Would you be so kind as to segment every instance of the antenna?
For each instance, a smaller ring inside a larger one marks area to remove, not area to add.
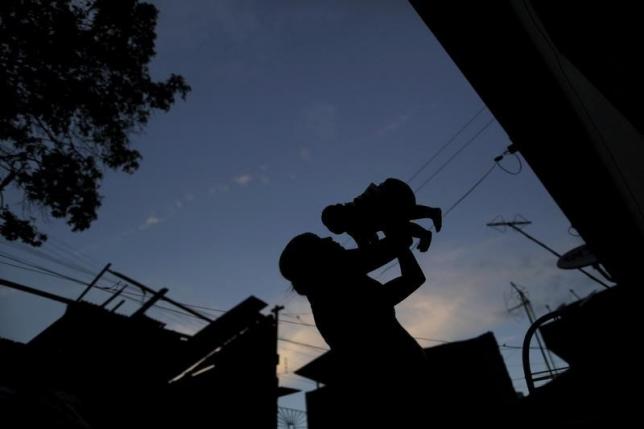
[[[489,227],[496,228],[506,226],[521,234],[538,245],[557,257],[560,258],[563,256],[542,242],[538,240],[524,231],[517,226],[522,226],[531,224],[532,222],[525,220],[514,220],[516,221],[505,222],[507,221],[492,222],[485,224]],[[610,286],[602,281],[598,278],[589,273],[582,268],[575,268],[581,272],[588,277],[601,285],[605,288],[610,288]]]
[[[536,317],[531,302],[523,290],[517,286],[514,282],[510,282],[511,286],[519,296],[521,304],[515,308],[508,310],[511,311],[515,310],[523,306],[530,322],[531,326],[535,323]],[[555,366],[549,351],[546,352],[543,346],[540,334],[537,332],[535,336],[537,340],[539,349],[544,361],[550,377],[554,379],[554,375],[553,369]]]

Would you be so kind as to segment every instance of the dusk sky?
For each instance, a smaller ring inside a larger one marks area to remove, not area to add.
[[[480,133],[492,116],[485,106],[406,0],[372,1],[219,0],[194,2],[158,1],[157,54],[151,66],[154,77],[164,80],[171,72],[182,74],[193,89],[185,101],[177,101],[169,113],[157,113],[144,131],[131,139],[144,158],[135,175],[107,172],[102,189],[104,197],[97,221],[84,233],[71,233],[63,223],[50,219],[40,224],[52,239],[36,252],[18,243],[0,241],[1,262],[22,265],[6,255],[88,281],[109,261],[118,270],[153,288],[169,287],[171,297],[181,302],[227,310],[252,294],[272,305],[285,305],[283,321],[313,323],[308,305],[279,274],[277,262],[284,245],[296,234],[309,231],[328,237],[319,217],[325,205],[351,200],[372,183],[391,177],[407,180],[473,117],[472,123],[409,183],[415,189],[441,169],[416,195],[419,202],[448,209],[478,181],[511,142],[496,121]],[[429,281],[397,308],[398,317],[413,336],[442,340],[463,340],[493,330],[499,343],[520,346],[529,323],[521,311],[509,316],[505,308],[519,303],[510,290],[510,280],[526,288],[538,315],[574,298],[569,290],[583,296],[600,287],[578,273],[558,270],[553,256],[513,231],[500,232],[484,225],[499,216],[511,221],[518,214],[534,223],[525,230],[562,253],[582,243],[568,231],[571,226],[524,160],[518,176],[497,168],[447,216],[428,253],[415,253]],[[62,314],[65,306],[4,288],[0,290],[0,336],[26,342]],[[323,351],[282,341],[279,345],[281,360],[278,370],[282,385],[308,390],[315,386],[291,373]],[[74,298],[82,291],[81,285],[0,264],[1,277]],[[314,327],[283,322],[279,337],[326,348]],[[148,313],[164,321],[172,328],[192,333],[203,324],[190,318],[156,310]],[[503,350],[516,389],[523,390],[520,350]],[[305,396],[298,394],[281,399],[281,405],[303,409]],[[500,161],[507,171],[517,172],[520,164],[513,155]],[[397,275],[397,269],[372,274],[383,281]],[[88,299],[99,303],[109,295],[96,291]],[[64,267],[43,255],[70,262]],[[138,304],[121,307],[127,313]],[[337,241],[352,246],[342,235]],[[106,275],[105,286],[116,280]],[[420,340],[425,348],[436,343]],[[535,370],[542,362],[535,356]]]

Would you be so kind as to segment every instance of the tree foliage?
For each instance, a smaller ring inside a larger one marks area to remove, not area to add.
[[[0,5],[0,234],[9,240],[20,240],[33,245],[40,245],[47,237],[38,231],[33,213],[35,208],[66,221],[73,231],[85,230],[96,219],[101,200],[99,190],[103,172],[106,168],[132,173],[138,168],[141,154],[130,146],[129,135],[143,128],[154,110],[168,111],[178,95],[185,98],[190,89],[181,76],[173,74],[163,81],[155,81],[150,77],[149,64],[155,53],[157,10],[153,5],[135,0],[1,0]],[[7,201],[8,191],[23,198],[17,203]]]

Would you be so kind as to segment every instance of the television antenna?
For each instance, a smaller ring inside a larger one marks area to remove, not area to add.
[[[507,222],[502,220],[497,222],[492,222],[485,224],[489,227],[492,227],[497,229],[501,227],[508,227],[524,236],[560,259],[562,255],[524,231],[518,226],[524,226],[529,225],[533,222],[525,220],[518,220]],[[576,269],[605,288],[610,288],[610,286],[590,273],[580,267]],[[596,264],[592,266],[596,269],[600,265]],[[599,272],[603,275],[602,271]]]

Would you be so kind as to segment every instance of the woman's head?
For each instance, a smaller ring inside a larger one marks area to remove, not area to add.
[[[287,244],[280,257],[279,264],[279,268],[282,275],[292,283],[294,289],[298,294],[305,295],[309,294],[315,286],[321,282],[329,271],[329,264],[334,264],[334,257],[338,256],[340,251],[344,250],[341,246],[330,238],[323,239],[312,233],[304,233],[295,237]]]

